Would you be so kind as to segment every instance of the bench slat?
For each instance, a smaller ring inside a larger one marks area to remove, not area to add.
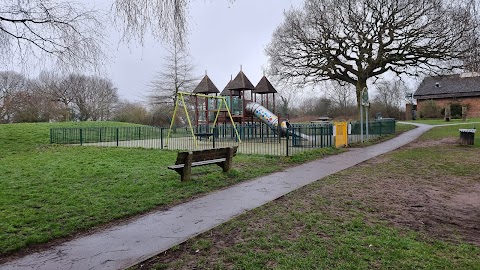
[[[192,167],[200,166],[225,162],[226,158],[219,158],[221,159],[216,159],[203,161],[197,162],[192,162]],[[186,165],[184,164],[178,164],[174,165],[168,166],[169,169],[173,169],[173,170],[177,169],[182,168]]]
[[[216,149],[211,149],[195,151],[192,151],[193,154],[192,161],[195,162],[214,159],[221,158],[226,156],[228,152],[228,148],[220,148]],[[185,159],[188,154],[188,152],[179,152],[175,164],[183,164],[185,161]],[[234,151],[233,156],[236,156],[236,151],[237,147],[234,147]]]

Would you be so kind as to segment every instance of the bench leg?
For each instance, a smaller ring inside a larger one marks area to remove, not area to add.
[[[232,162],[234,150],[234,148],[230,147],[229,146],[225,162],[222,163],[223,167],[222,167],[224,172],[226,172],[230,170],[232,166]]]
[[[189,152],[185,160],[185,165],[183,168],[181,174],[180,172],[181,177],[181,181],[189,181],[191,178],[191,168],[193,157],[193,153],[191,152]]]

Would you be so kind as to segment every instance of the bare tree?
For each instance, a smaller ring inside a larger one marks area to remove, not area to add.
[[[101,59],[102,36],[95,12],[80,5],[65,1],[37,0],[3,0],[0,4],[0,57],[4,63],[9,62],[15,65],[20,64],[25,66],[35,60],[40,64],[50,59],[55,59],[55,63],[62,67],[73,67],[78,68],[88,66],[96,66]]]
[[[9,61],[14,65],[21,64],[25,67],[32,62],[32,58],[36,58],[38,63],[43,63],[47,60],[52,60],[64,67],[95,67],[103,61],[102,52],[103,28],[101,23],[109,19],[107,14],[102,14],[97,10],[89,9],[82,5],[68,0],[2,0],[0,4],[0,59],[5,62]],[[191,0],[112,0],[111,12],[115,25],[119,28],[122,34],[122,40],[127,42],[135,40],[143,44],[145,35],[149,33],[158,40],[169,42],[175,42],[182,48],[185,44],[185,40],[188,29],[187,17]],[[232,3],[236,0],[226,0]]]
[[[358,105],[360,100],[360,93],[367,85],[367,79],[389,72],[400,74],[416,75],[422,71],[461,67],[461,61],[456,61],[472,49],[472,36],[475,40],[476,16],[472,0],[451,1],[447,0],[306,0],[303,9],[293,9],[285,13],[285,20],[277,29],[266,51],[268,55],[272,72],[287,80],[295,80],[305,83],[315,83],[326,80],[334,80],[355,85]]]
[[[115,88],[110,80],[96,76],[88,76],[80,74],[71,74],[64,79],[62,84],[64,88],[69,88],[68,92],[73,94],[70,107],[75,113],[75,118],[81,121],[94,120],[92,121],[101,120],[105,120],[109,118],[118,99],[117,89]]]
[[[190,0],[115,0],[113,7],[117,25],[121,27],[125,40],[135,39],[140,41],[143,44],[145,33],[150,32],[154,37],[170,43],[175,42],[182,48],[185,44],[185,37],[188,30],[188,23],[187,19]],[[232,3],[236,0],[227,0]]]
[[[66,121],[71,120],[71,105],[74,98],[74,92],[72,87],[67,82],[63,76],[51,71],[42,71],[34,82],[34,86],[38,92],[42,93],[46,97],[51,101],[55,102],[60,103],[62,108],[63,114],[63,120]]]
[[[14,105],[12,109],[13,115],[11,122],[46,122],[52,120],[61,120],[63,117],[62,112],[63,114],[62,108],[59,103],[48,99],[43,93],[37,91],[36,87],[28,87],[19,92],[15,93],[14,97],[15,101]]]
[[[190,59],[190,56],[184,47],[180,46],[177,42],[174,42],[171,47],[167,49],[169,53],[164,57],[164,61],[162,69],[156,76],[150,85],[151,93],[149,97],[150,103],[155,106],[159,106],[168,110],[171,110],[176,102],[178,92],[191,92],[194,86],[194,82],[198,79],[193,74],[195,68]]]
[[[123,100],[118,103],[114,113],[113,120],[123,122],[143,124],[150,124],[152,119],[147,110],[146,107],[139,103],[130,102],[126,100]]]
[[[187,31],[187,24],[186,19],[190,0],[115,0],[113,7],[116,15],[115,22],[123,29],[123,36],[125,40],[129,40],[133,38],[138,40],[143,44],[145,32],[149,31],[155,37],[165,41],[172,41],[177,42],[180,46],[184,46],[184,38]]]
[[[94,76],[91,79],[92,88],[93,92],[92,105],[92,109],[91,116],[93,121],[100,120],[108,120],[112,117],[114,108],[117,103],[119,99],[118,93],[118,89],[114,86],[111,80],[105,78],[101,78]]]
[[[63,67],[74,68],[97,67],[103,60],[103,31],[102,22],[108,20],[108,15],[102,14],[97,10],[89,9],[80,4],[66,0],[2,0],[0,4],[0,58],[4,63],[9,62],[13,65],[21,64],[25,67],[35,59],[40,64],[51,60]],[[136,40],[143,44],[145,34],[150,33],[156,38],[163,41],[175,41],[183,47],[188,25],[186,21],[190,0],[112,0],[113,18],[116,24],[121,30],[123,34],[123,41]]]
[[[299,108],[301,112],[304,116],[331,116],[331,114],[333,107],[332,100],[329,99],[325,97],[309,97],[302,101],[302,102],[299,107]]]
[[[303,88],[291,83],[287,81],[283,81],[278,78],[274,75],[271,75],[270,77],[276,86],[276,90],[278,91],[277,97],[278,97],[276,105],[279,115],[284,118],[286,117],[290,117],[290,111],[298,104],[291,104],[299,101],[298,96],[303,90]]]
[[[407,92],[407,88],[404,83],[400,80],[386,81],[388,80],[382,80],[375,83],[377,92],[373,99],[379,106],[380,111],[387,117],[394,117],[396,118],[402,102]]]
[[[347,118],[349,114],[349,110],[355,103],[354,97],[355,95],[355,87],[350,84],[341,84],[333,80],[326,88],[326,94],[332,101],[340,111],[344,118]]]
[[[0,72],[0,122],[10,122],[14,114],[15,98],[16,94],[27,89],[28,81],[25,76],[19,73],[11,71]]]

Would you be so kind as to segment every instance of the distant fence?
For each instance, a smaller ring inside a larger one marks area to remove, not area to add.
[[[365,122],[363,126],[363,131],[364,141],[371,140],[383,136],[395,133],[396,129],[396,123],[395,119],[390,118],[380,119],[374,121],[370,121],[368,127],[368,131]],[[348,140],[349,144],[361,142],[362,138],[361,137],[361,128],[359,122],[350,122],[350,131],[348,136]]]
[[[253,124],[237,125],[238,137],[232,125],[219,125],[214,128],[206,127],[197,127],[193,129],[186,127],[174,127],[168,136],[169,128],[148,126],[122,127],[61,128],[51,128],[50,133],[50,142],[57,144],[71,144],[97,146],[134,147],[179,150],[184,150],[217,148],[231,146],[239,146],[238,153],[283,156],[289,156],[308,150],[335,146],[334,125],[328,123],[306,125],[295,124],[290,126],[287,132],[280,130],[274,130],[263,124]],[[395,120],[391,123],[384,122],[380,124],[374,122],[370,124],[370,139],[378,136],[395,133]],[[360,132],[360,126],[351,122],[351,135],[349,135],[349,143],[352,136],[360,136],[355,133]]]

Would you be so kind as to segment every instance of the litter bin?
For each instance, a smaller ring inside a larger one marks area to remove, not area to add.
[[[472,128],[474,129],[459,129],[460,133],[460,145],[474,145],[474,137],[476,130],[476,129]]]

